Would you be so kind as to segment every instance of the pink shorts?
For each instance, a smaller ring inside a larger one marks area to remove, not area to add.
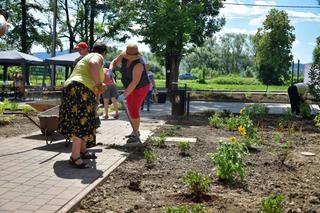
[[[132,119],[136,119],[140,117],[140,109],[143,102],[149,90],[150,86],[149,84],[146,85],[140,88],[136,89],[126,97],[129,114]]]

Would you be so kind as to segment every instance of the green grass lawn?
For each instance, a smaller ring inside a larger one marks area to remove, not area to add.
[[[192,90],[219,90],[242,91],[266,91],[267,87],[267,86],[261,83],[254,78],[235,78],[220,77],[211,80],[207,80],[205,84],[201,84],[196,81],[198,80],[179,80],[180,83],[186,83],[188,88]],[[268,87],[268,91],[287,91],[288,85],[279,86],[277,85],[269,85]],[[165,88],[165,80],[161,79],[156,79],[155,81],[156,83],[156,88],[161,89]],[[118,88],[122,88],[122,86],[121,81],[118,81],[117,84]],[[182,88],[185,85],[181,84]]]
[[[258,81],[256,78],[246,78],[232,75],[230,76],[221,76],[213,78],[214,79],[206,80],[206,84],[201,84],[196,80],[179,80],[180,83],[186,83],[188,88],[192,90],[219,90],[242,91],[266,91],[267,86]],[[287,91],[288,85],[279,86],[277,85],[268,85],[268,91]],[[156,87],[159,89],[165,89],[165,79],[156,79]],[[39,78],[32,77],[30,80],[33,85],[41,85],[43,79]],[[63,85],[64,80],[62,76],[57,76],[57,86]],[[123,86],[120,79],[117,82],[117,87],[122,90]],[[46,84],[50,86],[50,79],[46,78]],[[0,82],[0,86],[1,84],[3,82]]]

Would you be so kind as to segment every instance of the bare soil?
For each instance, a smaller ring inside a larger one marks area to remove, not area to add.
[[[142,149],[128,149],[129,155],[128,159],[107,177],[106,181],[95,189],[81,201],[80,207],[75,211],[80,213],[89,212],[163,212],[164,208],[185,204],[189,205],[202,204],[205,208],[205,212],[261,212],[261,200],[272,194],[283,194],[285,198],[284,208],[285,212],[306,212],[311,213],[320,212],[320,133],[314,126],[313,120],[298,119],[294,121],[295,130],[294,134],[289,134],[286,128],[282,129],[284,136],[282,140],[278,143],[273,142],[273,136],[279,117],[269,117],[263,121],[263,139],[250,153],[245,159],[246,167],[246,175],[243,183],[239,180],[231,183],[223,183],[216,177],[215,170],[208,154],[215,151],[221,139],[227,140],[238,133],[214,128],[207,125],[207,115],[192,116],[189,121],[179,121],[169,120],[165,126],[158,130],[158,134],[162,131],[170,132],[173,136],[195,137],[199,140],[192,147],[187,156],[181,156],[176,145],[172,145],[161,148],[148,143],[148,146],[157,154],[157,159],[152,168],[146,166]],[[183,184],[182,178],[188,170],[198,171],[208,175],[212,181],[211,185],[207,193],[200,197],[195,197],[191,191]],[[316,156],[305,156],[300,153],[305,151],[314,152]],[[123,147],[112,146],[107,148],[125,149]]]
[[[39,128],[34,124],[26,117],[22,115],[10,115],[10,116],[15,118],[9,121],[9,123],[5,125],[3,124],[0,125],[0,141],[1,139],[2,138],[6,138],[15,136],[22,135],[39,130]],[[37,123],[39,124],[39,120],[37,116],[37,112],[31,112],[27,115]]]
[[[208,114],[192,115],[189,120],[168,120],[165,126],[159,129],[156,134],[157,135],[164,131],[173,136],[194,137],[198,139],[186,156],[181,156],[177,145],[168,145],[163,148],[147,143],[150,148],[156,153],[157,159],[152,167],[147,168],[142,149],[128,148],[113,146],[105,148],[126,150],[130,154],[126,161],[122,164],[106,178],[105,182],[98,186],[87,196],[81,202],[79,208],[74,212],[113,212],[117,213],[128,212],[162,212],[165,207],[176,206],[183,204],[193,205],[202,204],[205,208],[205,212],[261,212],[261,198],[274,194],[284,194],[286,199],[284,205],[285,212],[292,213],[297,212],[315,213],[320,211],[320,132],[316,129],[312,120],[294,119],[295,132],[290,135],[287,128],[282,129],[284,136],[279,143],[275,143],[273,137],[279,118],[275,116],[270,116],[262,122],[263,139],[255,147],[245,159],[246,167],[246,175],[243,182],[239,180],[231,183],[221,182],[216,176],[215,169],[208,155],[216,150],[219,144],[219,140],[228,140],[239,133],[211,127],[207,124]],[[182,183],[182,178],[188,170],[198,171],[209,176],[212,183],[206,194],[200,197],[195,197],[189,189]],[[4,126],[0,126],[0,138],[16,136],[20,134],[25,134],[39,129],[26,118],[18,115],[15,120]],[[315,153],[315,156],[305,156],[300,153],[305,151]],[[37,121],[36,113],[31,116]]]

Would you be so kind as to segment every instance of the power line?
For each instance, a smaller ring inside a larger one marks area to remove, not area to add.
[[[302,6],[298,5],[275,5],[259,4],[242,3],[225,3],[223,4],[228,5],[245,6],[250,6],[263,7],[267,7],[284,8],[291,8],[308,9],[320,9],[320,6],[308,6],[300,5]]]

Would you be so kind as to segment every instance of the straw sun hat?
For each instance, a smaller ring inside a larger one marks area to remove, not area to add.
[[[139,59],[142,55],[139,51],[138,46],[135,44],[128,44],[126,48],[126,50],[124,50],[121,54],[122,56],[128,60],[132,61],[135,60]]]

